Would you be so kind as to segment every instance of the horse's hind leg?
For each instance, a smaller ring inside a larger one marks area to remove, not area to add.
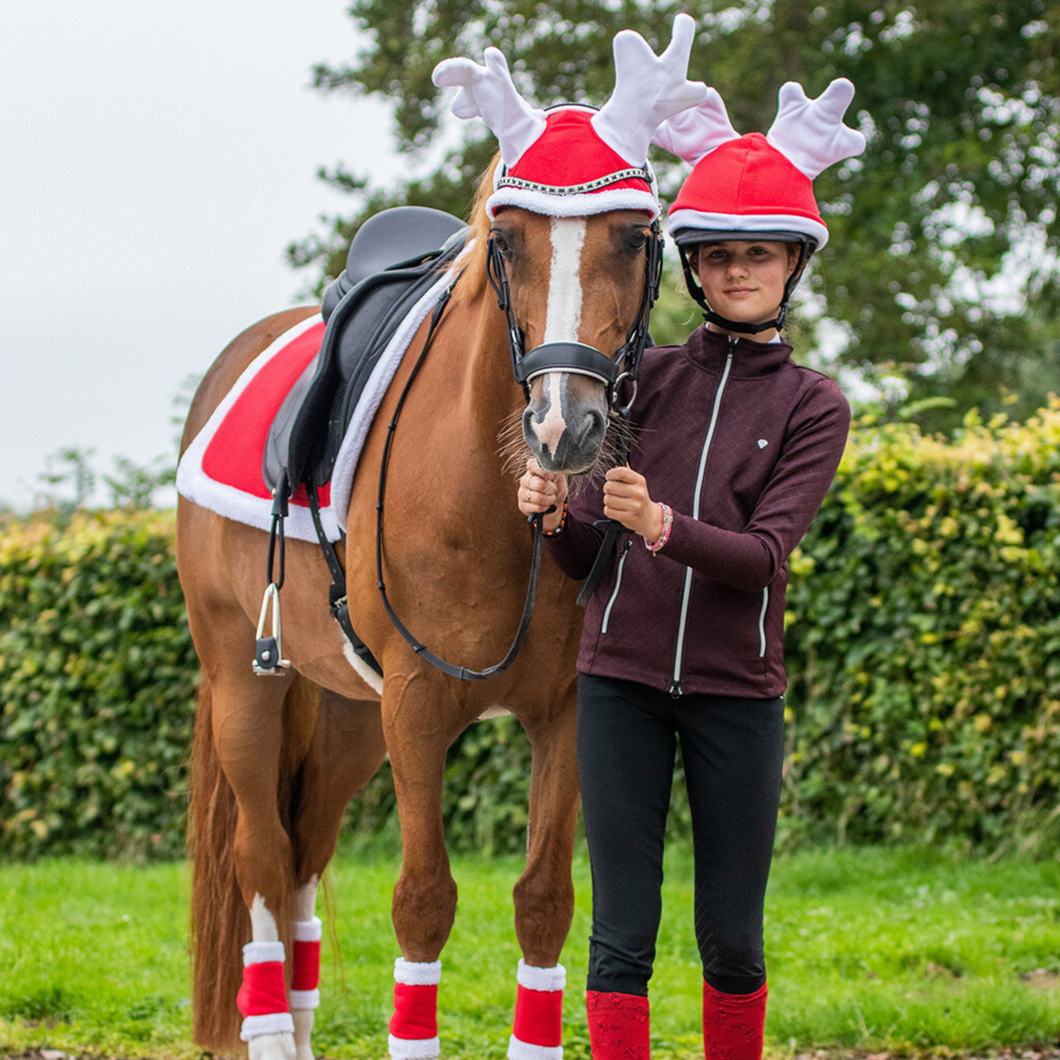
[[[508,1053],[510,1060],[561,1060],[562,1000],[566,973],[558,961],[573,919],[574,891],[570,872],[579,798],[575,740],[575,712],[572,706],[550,719],[527,719],[524,723],[533,749],[531,783],[527,867],[514,889],[516,931],[523,957],[519,965],[515,1020]]]
[[[204,658],[204,682],[208,682],[210,703],[208,743],[219,767],[219,782],[227,785],[234,808],[234,824],[215,830],[205,850],[202,836],[196,835],[196,873],[201,858],[223,867],[227,859],[250,922],[251,943],[243,947],[242,983],[237,996],[210,997],[209,969],[203,967],[211,954],[196,952],[196,1001],[203,1009],[218,1009],[236,1000],[244,1017],[239,1036],[248,1042],[251,1060],[294,1060],[293,1024],[286,997],[284,940],[290,918],[294,876],[292,845],[288,834],[289,792],[295,764],[301,759],[316,720],[316,687],[297,674],[284,679],[255,677],[245,660],[252,658],[252,646],[228,655],[234,661],[212,668]],[[213,917],[213,929],[196,933],[201,941],[227,937],[219,956],[226,961],[238,961],[238,935],[246,942],[246,915],[226,904],[222,867],[211,896],[207,879],[197,884],[194,902],[197,920],[205,925]],[[208,805],[201,819],[206,832],[212,828]],[[196,756],[204,757],[206,736],[201,744],[197,735]],[[211,901],[221,903],[222,913],[208,911]]]
[[[345,807],[353,796],[369,781],[381,764],[386,752],[378,702],[351,701],[327,690],[320,689],[317,722],[299,777],[297,802],[292,826],[296,884],[290,1002],[295,1031],[296,1060],[312,1060],[311,1037],[315,1009],[319,1003],[319,979],[321,923],[315,912],[318,885],[325,868],[334,853]]]

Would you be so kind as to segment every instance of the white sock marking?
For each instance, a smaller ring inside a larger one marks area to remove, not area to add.
[[[250,915],[252,923],[252,936],[254,942],[274,942],[279,941],[278,928],[274,917],[266,907],[264,897],[257,893],[254,898],[250,911]]]

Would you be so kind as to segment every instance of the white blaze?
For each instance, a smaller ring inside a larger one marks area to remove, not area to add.
[[[552,254],[544,343],[556,341],[577,341],[582,303],[582,294],[579,275],[581,255],[586,231],[585,218],[552,218],[551,223]]]
[[[580,264],[586,229],[585,218],[552,218],[551,223],[552,252],[543,344],[558,341],[577,341],[582,305],[582,293],[580,281]],[[554,452],[566,428],[562,410],[563,373],[553,372],[545,380],[549,408],[541,424],[534,423],[533,428],[543,446]]]

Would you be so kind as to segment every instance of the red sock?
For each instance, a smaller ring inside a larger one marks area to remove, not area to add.
[[[589,1034],[593,1060],[650,1060],[650,1030],[649,1001],[647,997],[614,992],[587,991],[586,996]]]
[[[766,984],[753,993],[744,995],[721,993],[704,981],[703,992],[703,1014],[704,1052],[706,1060],[761,1060],[763,1051],[767,988]]]

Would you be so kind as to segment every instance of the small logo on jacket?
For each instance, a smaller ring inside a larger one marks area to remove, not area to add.
[[[765,439],[761,438],[757,441],[758,448],[763,449],[768,446],[769,442]]]

